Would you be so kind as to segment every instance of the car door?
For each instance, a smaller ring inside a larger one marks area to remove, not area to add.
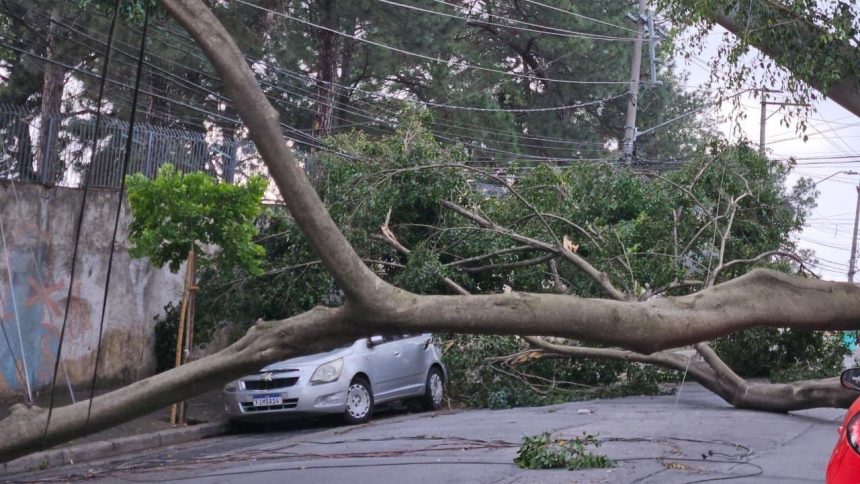
[[[368,371],[375,402],[383,402],[397,397],[398,381],[402,372],[401,367],[401,351],[399,347],[397,338],[388,336],[384,337],[374,336],[368,340],[367,360],[369,365]]]
[[[430,337],[429,333],[420,335],[404,335],[394,342],[397,348],[399,362],[397,379],[395,383],[395,394],[401,397],[418,395],[423,394],[427,370],[426,365],[426,356],[427,342]]]

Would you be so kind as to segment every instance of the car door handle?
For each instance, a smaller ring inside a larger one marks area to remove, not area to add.
[[[397,352],[394,352],[394,356],[398,357],[402,354],[399,351],[395,351]]]

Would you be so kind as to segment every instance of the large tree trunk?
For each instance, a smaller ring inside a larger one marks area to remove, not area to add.
[[[622,358],[662,365],[657,357],[643,354],[720,336],[754,325],[765,325],[815,329],[846,329],[860,318],[860,289],[852,284],[803,279],[769,271],[761,270],[689,296],[644,302],[621,302],[542,294],[513,294],[482,296],[418,296],[401,291],[384,298],[375,305],[346,305],[339,309],[319,308],[287,320],[257,323],[240,341],[219,353],[141,381],[94,399],[90,422],[86,424],[87,401],[54,410],[46,441],[49,446],[115,425],[218,386],[274,362],[295,356],[316,352],[370,333],[399,333],[404,331],[539,335],[549,335],[638,349],[639,355]],[[698,381],[740,407],[785,411],[820,406],[846,406],[852,396],[839,388],[836,380],[778,385],[724,385],[723,378],[702,376]],[[4,440],[0,445],[0,460],[7,460],[41,448],[46,421],[46,410],[19,406],[0,425]]]
[[[38,167],[39,179],[42,183],[53,184],[60,180],[65,169],[59,157],[59,130],[61,121],[60,114],[65,83],[66,69],[59,65],[48,62],[45,66],[41,99],[41,117],[38,146],[36,153]],[[59,2],[52,8],[46,36],[46,58],[51,59],[56,59],[59,51],[59,23],[62,19],[63,3]]]
[[[46,434],[47,410],[36,407],[28,408],[21,404],[15,405],[10,416],[0,422],[0,431],[5,436],[0,445],[0,460],[4,461],[124,422],[165,407],[173,403],[201,393],[257,370],[269,363],[296,355],[326,350],[355,338],[355,334],[347,324],[345,317],[346,311],[319,308],[282,322],[259,322],[241,339],[229,347],[214,355],[200,359],[127,386],[119,390],[97,397],[93,401],[90,418],[87,422],[89,400],[80,401],[72,405],[55,409]]]
[[[321,24],[331,30],[319,30],[315,35],[319,40],[319,47],[317,67],[317,104],[313,126],[316,137],[324,137],[330,135],[332,130],[334,107],[336,98],[338,77],[338,44],[337,25],[336,0],[318,0],[317,5]]]
[[[192,35],[215,66],[234,105],[248,129],[297,224],[347,298],[343,307],[336,309],[319,308],[283,321],[257,323],[240,341],[220,353],[93,399],[91,419],[86,423],[87,401],[55,410],[46,434],[47,416],[45,410],[16,408],[12,415],[0,423],[0,459],[9,459],[38,448],[42,443],[54,444],[134,418],[227,382],[267,364],[293,356],[316,352],[367,334],[412,331],[478,333],[556,336],[625,348],[651,359],[648,354],[684,345],[694,344],[755,326],[787,327],[820,330],[856,329],[860,320],[860,288],[852,284],[821,281],[761,270],[688,296],[659,298],[642,303],[615,293],[607,281],[604,289],[617,300],[589,299],[561,295],[516,293],[479,296],[421,296],[398,289],[377,277],[363,262],[334,223],[292,155],[282,135],[277,111],[269,104],[233,39],[201,0],[161,0],[165,7]],[[717,377],[712,390],[734,394],[726,399],[742,406],[786,410],[814,405],[846,405],[848,397],[831,381],[762,387],[742,384],[712,359],[706,345],[696,346]],[[587,273],[590,267],[566,247],[543,247],[559,254]],[[524,244],[544,244],[537,241],[523,240]],[[779,409],[774,403],[788,402]],[[591,275],[600,282],[600,273]]]

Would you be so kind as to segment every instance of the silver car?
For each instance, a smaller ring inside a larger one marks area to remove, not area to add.
[[[372,416],[375,405],[396,400],[415,399],[427,410],[437,409],[442,405],[447,372],[441,360],[441,351],[434,345],[430,334],[411,335],[362,338],[347,346],[323,353],[290,359],[267,366],[257,373],[232,382],[224,387],[226,409],[231,420],[266,421],[296,414],[341,414],[347,423],[363,423]]]

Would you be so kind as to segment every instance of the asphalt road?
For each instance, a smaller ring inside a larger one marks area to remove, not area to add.
[[[183,482],[316,483],[335,482],[366,483],[649,483],[673,484],[701,482],[822,483],[827,460],[836,438],[836,429],[843,410],[818,409],[783,415],[734,409],[696,385],[686,384],[676,402],[676,396],[638,397],[572,403],[547,407],[410,414],[394,411],[360,427],[332,426],[330,422],[286,426],[273,431],[223,436],[142,453],[18,476],[22,481],[63,481],[83,479],[99,482]],[[521,470],[512,463],[522,437],[545,431],[566,437],[594,434],[603,443],[596,451],[616,461],[615,468],[580,471],[554,470]]]

